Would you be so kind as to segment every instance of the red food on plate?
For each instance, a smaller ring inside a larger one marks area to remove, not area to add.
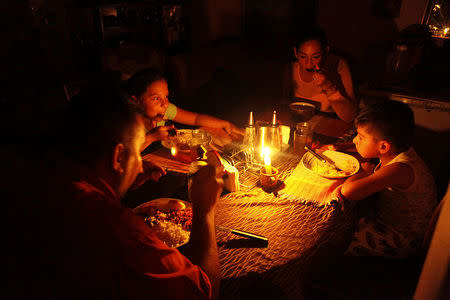
[[[156,225],[162,221],[169,221],[176,224],[180,224],[186,231],[191,231],[192,225],[192,208],[185,208],[187,209],[177,210],[172,211],[169,213],[165,213],[158,210],[152,215],[144,217],[144,221],[151,227]]]

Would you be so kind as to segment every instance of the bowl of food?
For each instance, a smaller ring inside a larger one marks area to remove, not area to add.
[[[185,244],[189,241],[192,224],[192,208],[191,203],[182,200],[169,198],[160,198],[146,202],[133,209],[135,213],[143,218],[145,222],[167,246],[177,248]]]
[[[305,102],[294,102],[289,104],[289,108],[292,114],[298,123],[299,122],[306,122],[310,120],[315,114],[316,112],[316,108],[313,104]]]
[[[180,151],[188,151],[201,145],[207,148],[211,142],[212,137],[209,133],[202,129],[180,129],[176,131],[176,135],[168,139],[161,142],[163,146],[169,149],[176,147]]]
[[[306,169],[319,175],[323,177],[333,179],[337,179],[349,177],[355,175],[359,170],[360,166],[359,162],[356,158],[351,155],[345,153],[329,150],[325,150],[322,154],[333,161],[341,170],[336,169],[331,165],[327,163],[323,162],[307,151],[302,158],[302,164]]]

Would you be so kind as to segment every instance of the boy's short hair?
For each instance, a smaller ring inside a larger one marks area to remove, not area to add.
[[[63,125],[59,128],[58,141],[60,150],[72,158],[81,163],[90,166],[94,164],[100,159],[111,153],[115,145],[121,143],[127,146],[133,139],[134,128],[138,115],[145,116],[141,109],[131,101],[127,93],[122,90],[119,85],[114,82],[108,81],[96,81],[87,87],[78,94],[72,98],[64,114]]]
[[[136,73],[130,78],[127,81],[125,85],[125,90],[129,93],[127,94],[135,96],[138,98],[146,91],[149,85],[156,81],[162,80],[166,80],[166,78],[162,72],[155,68],[146,68]]]
[[[374,130],[378,137],[391,143],[395,146],[398,151],[404,151],[411,147],[413,141],[415,125],[414,116],[413,112],[407,104],[400,102],[391,100],[384,100],[382,101],[368,105],[361,110],[355,119],[355,126],[368,126],[370,130]]]

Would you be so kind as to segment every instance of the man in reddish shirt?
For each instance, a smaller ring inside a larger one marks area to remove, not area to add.
[[[19,298],[26,295],[44,299],[210,299],[217,295],[219,280],[219,265],[215,238],[214,217],[215,203],[221,192],[223,183],[220,178],[220,171],[210,166],[203,167],[193,178],[189,193],[193,206],[193,218],[190,239],[183,256],[177,249],[167,247],[144,222],[129,209],[121,206],[120,199],[134,183],[137,176],[148,176],[149,172],[159,178],[158,169],[152,168],[144,171],[140,149],[145,140],[145,131],[143,117],[137,109],[112,87],[104,88],[99,87],[83,92],[72,100],[65,118],[64,134],[58,144],[64,155],[51,152],[40,166],[38,171],[47,174],[36,181],[33,197],[22,203],[30,204],[21,208],[18,200],[14,212],[19,212],[23,209],[24,222],[29,224],[25,233],[11,245],[31,250],[19,258],[14,255],[8,267],[16,271],[8,279],[24,288],[15,292]]]

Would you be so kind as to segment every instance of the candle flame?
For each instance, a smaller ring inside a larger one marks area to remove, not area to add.
[[[265,144],[264,142],[266,133],[266,129],[265,127],[261,127],[260,130],[261,148],[261,157],[264,158],[264,150],[266,147],[265,148]]]
[[[271,174],[271,164],[270,149],[268,147],[264,147],[262,151],[262,154],[264,159],[265,171],[267,174]]]
[[[264,162],[265,166],[269,166],[270,168],[271,164],[271,160],[270,156],[266,155],[268,156],[264,156]]]
[[[171,154],[172,156],[176,156],[177,152],[177,148],[175,147],[171,147],[170,151],[171,149]]]

